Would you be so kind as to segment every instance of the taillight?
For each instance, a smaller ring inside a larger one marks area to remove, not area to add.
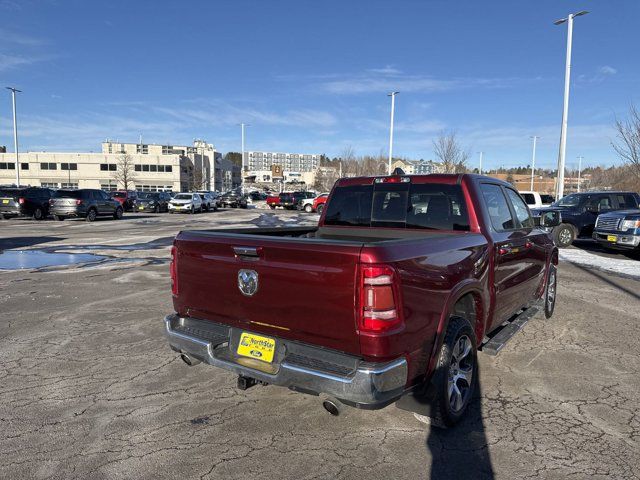
[[[360,326],[360,331],[371,333],[385,333],[400,326],[402,322],[399,311],[399,296],[396,283],[396,273],[392,267],[385,265],[368,265],[361,268]]]
[[[79,199],[75,201],[76,205],[81,205],[83,204],[83,200]]]
[[[174,245],[171,250],[170,274],[171,281],[172,295],[178,295],[178,289],[177,266],[177,249]]]
[[[19,204],[24,204],[26,200],[24,199],[26,198],[20,197],[18,200]]]

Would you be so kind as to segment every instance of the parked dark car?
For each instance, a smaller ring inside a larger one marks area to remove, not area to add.
[[[593,238],[606,248],[640,252],[640,209],[630,209],[605,213],[598,216],[593,234]]]
[[[0,189],[0,219],[7,219],[12,217],[25,216],[32,217],[37,220],[45,219],[49,214],[49,201],[52,195],[52,191],[47,188],[29,187],[27,188],[4,188]]]
[[[542,213],[550,211],[556,211],[560,213],[562,223],[553,229],[553,237],[556,244],[561,248],[570,246],[576,238],[591,238],[598,215],[605,212],[638,208],[640,201],[640,196],[633,192],[609,191],[601,192],[587,192],[570,194],[555,202],[549,207],[532,210],[535,217]]]
[[[138,194],[136,191],[118,190],[120,191],[115,191],[111,193],[111,196],[120,203],[125,211],[133,211],[134,207],[134,204]]]
[[[241,208],[247,208],[247,197],[237,192],[228,192],[220,197],[220,203],[222,207]]]
[[[279,194],[279,205],[286,209],[296,209],[300,201],[306,198],[313,198],[314,194],[310,197],[308,196],[310,192],[295,191],[297,192],[287,192]]]
[[[137,198],[134,202],[134,211],[143,212],[154,212],[152,213],[168,212],[168,204],[171,199],[171,195],[167,192],[138,192]]]
[[[85,218],[89,222],[94,221],[99,216],[110,216],[116,219],[121,219],[123,215],[123,208],[120,202],[111,197],[109,194],[101,190],[93,189],[81,189],[77,190],[58,190],[50,201],[50,212],[56,220],[62,221],[66,218],[75,217]]]

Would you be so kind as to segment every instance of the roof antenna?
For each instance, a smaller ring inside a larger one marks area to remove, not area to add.
[[[397,167],[393,170],[392,175],[403,175],[406,173],[399,167]]]

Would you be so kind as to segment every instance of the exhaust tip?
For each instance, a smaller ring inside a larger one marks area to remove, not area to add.
[[[189,366],[194,366],[202,362],[184,353],[180,353],[180,357],[183,361],[183,362]]]
[[[339,416],[340,412],[340,408],[338,404],[332,400],[327,399],[322,402],[322,404],[323,408],[329,413],[333,416]]]

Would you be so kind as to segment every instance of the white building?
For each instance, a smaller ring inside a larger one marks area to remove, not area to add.
[[[318,168],[320,161],[320,154],[314,154],[285,153],[275,152],[250,151],[245,153],[245,166],[247,171],[270,171],[273,165],[281,165],[285,171],[296,172],[313,172]]]
[[[100,188],[106,190],[114,190],[124,188],[117,180],[118,173],[122,171],[124,156],[131,165],[131,174],[132,182],[137,190],[150,191],[187,191],[193,189],[223,189],[223,184],[237,186],[240,182],[240,169],[225,161],[212,145],[202,140],[195,140],[193,146],[184,146],[125,143],[107,141],[102,144],[102,153],[73,153],[29,152],[20,154],[20,184],[56,188]],[[15,184],[15,153],[0,153],[0,184]]]

